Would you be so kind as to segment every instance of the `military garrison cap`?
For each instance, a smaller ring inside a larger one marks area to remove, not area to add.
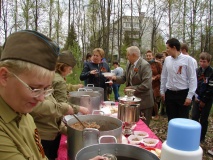
[[[1,61],[9,59],[20,60],[32,63],[43,67],[47,69],[52,71],[55,70],[55,67],[57,59],[59,52],[59,46],[54,42],[50,39],[44,35],[38,32],[29,30],[21,30],[23,31],[19,31],[12,34],[7,38],[5,43],[3,47],[3,51],[1,55]]]
[[[73,55],[70,51],[63,51],[60,55],[59,53],[58,62],[60,63],[64,63],[72,67],[72,68],[76,65],[76,61]]]

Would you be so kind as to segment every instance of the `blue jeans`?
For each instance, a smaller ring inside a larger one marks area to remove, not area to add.
[[[120,97],[119,92],[119,90],[120,84],[113,84],[112,87],[113,87],[114,97],[115,101],[118,101],[118,97]]]

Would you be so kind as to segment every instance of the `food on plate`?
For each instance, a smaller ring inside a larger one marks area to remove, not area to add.
[[[127,138],[129,142],[129,143],[135,145],[140,144],[143,138],[135,135],[131,135]]]
[[[152,141],[148,141],[145,143],[150,144],[154,144],[156,142]]]
[[[145,146],[152,147],[156,146],[156,144],[160,141],[158,139],[150,138],[145,138],[145,140],[144,138],[142,142]]]
[[[139,134],[137,135],[139,136],[145,136],[147,134],[141,133]]]
[[[133,138],[132,141],[140,141],[137,137],[135,138]]]
[[[134,135],[140,136],[144,138],[148,137],[149,135],[147,132],[143,131],[134,131]]]
[[[118,107],[112,107],[110,108],[112,115],[114,113],[118,113]]]
[[[101,126],[95,123],[97,122],[82,122],[86,128],[90,128],[99,129],[100,127]],[[75,123],[69,126],[72,128],[80,131],[83,131],[84,128],[83,127],[78,121],[77,123]]]
[[[103,111],[105,115],[112,115],[110,114],[118,113],[118,106],[115,106],[115,102],[111,101],[104,101],[102,106],[101,111]]]

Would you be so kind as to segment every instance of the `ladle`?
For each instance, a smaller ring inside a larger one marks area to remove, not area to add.
[[[85,126],[79,118],[74,114],[73,115],[83,127],[83,128],[87,128]]]

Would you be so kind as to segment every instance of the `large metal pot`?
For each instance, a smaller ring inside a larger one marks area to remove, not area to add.
[[[72,128],[70,126],[73,124],[79,122],[74,118],[69,119],[67,123],[68,133],[68,142],[67,140],[68,146],[68,156],[70,160],[74,160],[75,156],[79,150],[83,148],[84,147],[95,144],[98,144],[98,140],[99,136],[108,135],[115,136],[119,144],[120,143],[122,142],[122,121],[119,120],[119,119],[107,116],[99,115],[81,115],[77,117],[84,122],[96,122],[96,124],[100,125],[100,128],[98,132],[97,131],[96,129],[90,130],[92,129],[85,129],[84,131],[80,131]],[[109,141],[106,141],[106,143],[110,143],[111,142],[109,138]]]
[[[101,143],[103,144],[97,144],[89,146],[86,147],[80,150],[77,154],[75,160],[86,160],[94,157],[98,155],[108,154],[112,154],[116,156],[117,158],[117,160],[159,160],[159,158],[157,156],[150,152],[146,150],[135,146],[124,144],[105,144]]]
[[[127,96],[127,95],[123,97],[119,97],[118,114],[118,119],[123,120],[121,121],[129,123],[133,122],[137,122],[139,120],[140,116],[140,103],[141,99],[134,96]]]
[[[87,86],[83,88],[87,89],[85,90],[91,89],[93,91],[97,91],[102,95],[101,98],[101,102],[105,101],[104,100],[104,89],[100,87],[94,87],[94,84],[87,84]]]
[[[101,100],[101,96],[102,96],[99,92],[95,91],[88,91],[84,89],[85,90],[81,90],[70,92],[69,91],[69,96],[68,101],[73,104],[83,106],[87,108],[88,108],[90,114],[92,114],[93,110],[100,110]]]

